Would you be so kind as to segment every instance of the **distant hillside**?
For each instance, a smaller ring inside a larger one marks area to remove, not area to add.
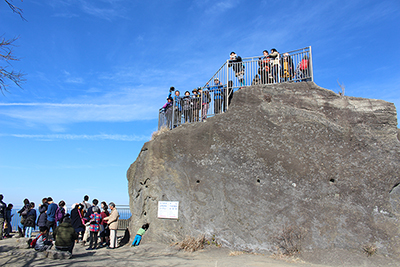
[[[227,112],[213,117],[202,123],[187,124],[157,136],[155,140],[145,143],[137,159],[128,170],[130,204],[133,216],[130,226],[135,233],[143,222],[150,222],[150,228],[144,239],[168,243],[179,240],[187,235],[194,236],[204,234],[235,250],[274,251],[277,246],[282,246],[282,234],[293,234],[292,238],[296,246],[304,252],[320,249],[341,249],[361,251],[368,246],[377,248],[379,254],[394,257],[400,255],[399,227],[400,201],[400,148],[396,110],[394,104],[379,100],[350,97],[342,97],[311,82],[302,82],[249,87],[235,92],[232,104]],[[157,201],[179,201],[179,220],[169,220],[157,219]]]

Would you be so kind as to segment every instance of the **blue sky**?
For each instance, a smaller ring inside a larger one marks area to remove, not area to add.
[[[0,171],[1,189],[6,201],[20,204],[25,196],[38,203],[43,196],[52,196],[57,202],[63,198],[68,204],[82,200],[83,195],[120,204],[128,204],[126,171],[136,158],[141,148],[157,128],[158,108],[164,104],[170,85],[183,92],[203,85],[225,61],[233,50],[243,57],[262,55],[262,50],[276,48],[280,53],[312,45],[315,82],[320,86],[338,92],[337,79],[346,87],[346,95],[386,100],[400,107],[400,55],[399,51],[400,1],[388,1],[252,1],[248,0],[196,1],[171,0],[167,1],[89,0],[13,0],[14,4],[23,9],[25,21],[11,11],[4,1],[0,1],[0,35],[8,39],[19,36],[14,52],[21,60],[12,64],[14,69],[24,71],[27,80],[22,90],[14,86],[9,87],[10,92],[0,96]]]

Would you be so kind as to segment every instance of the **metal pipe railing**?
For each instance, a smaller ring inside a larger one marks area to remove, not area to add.
[[[209,117],[227,111],[234,92],[235,91],[248,86],[262,84],[270,84],[288,82],[293,82],[314,81],[311,48],[311,46],[280,54],[275,57],[253,57],[243,58],[241,62],[234,62],[227,60],[207,82],[202,88],[202,93],[196,96],[184,96],[174,97],[173,105],[169,115],[165,110],[159,112],[159,130],[163,127],[174,128],[184,123],[203,121]]]

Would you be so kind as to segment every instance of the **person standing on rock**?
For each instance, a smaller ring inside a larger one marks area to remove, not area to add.
[[[48,207],[47,198],[43,198],[42,200],[42,204],[39,204],[39,210],[38,208],[39,214],[37,222],[37,226],[40,227],[46,226],[47,229],[47,214],[46,212]]]
[[[242,58],[235,53],[236,52],[231,52],[230,55],[230,59],[228,65],[228,67],[232,67],[236,77],[237,77],[240,84],[240,86],[245,86],[244,74],[245,72],[245,67],[242,62]]]
[[[112,202],[110,202],[109,205],[111,212],[110,216],[104,218],[104,220],[106,220],[109,226],[110,232],[110,244],[108,248],[109,249],[113,249],[117,247],[117,236],[118,224],[119,214],[116,208],[115,209],[115,204]]]
[[[17,212],[21,217],[19,224],[18,222],[18,227],[19,237],[24,237],[25,233],[25,227],[24,225],[29,209],[30,202],[27,198],[23,200],[24,206]]]
[[[34,229],[36,225],[36,219],[37,215],[36,214],[36,210],[34,209],[35,205],[35,203],[33,202],[31,202],[29,208],[29,209],[26,220],[24,224],[25,228],[25,238],[30,238]]]
[[[84,199],[81,204],[82,204],[84,208],[83,209],[84,215],[83,213],[84,217],[87,211],[91,206],[89,202],[89,197],[90,196],[86,195],[85,194]]]
[[[13,204],[9,203],[7,207],[6,212],[5,222],[6,222],[8,227],[5,230],[5,237],[9,238],[13,236],[11,235],[12,231],[12,226],[11,221],[14,214],[12,214]]]
[[[48,197],[47,199],[47,203],[49,204],[47,211],[47,225],[49,233],[50,233],[50,229],[52,229],[53,233],[56,226],[55,221],[56,212],[58,208],[58,205],[54,203],[52,197]]]
[[[4,224],[6,217],[6,213],[7,205],[3,202],[3,198],[4,198],[2,194],[0,194],[0,240],[4,239],[3,238],[3,230]]]

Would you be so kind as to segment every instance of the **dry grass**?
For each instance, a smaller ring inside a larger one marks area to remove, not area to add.
[[[291,256],[289,256],[285,254],[279,249],[278,248],[277,252],[276,252],[272,255],[270,257],[276,260],[284,260],[285,262],[292,263],[305,263],[304,261],[297,257]]]
[[[282,230],[279,234],[275,236],[275,242],[277,246],[278,250],[278,252],[286,256],[293,256],[300,253],[301,249],[302,233],[300,228],[291,226],[285,225]]]
[[[245,254],[245,252],[243,251],[231,251],[229,254],[229,256],[237,256]]]
[[[377,247],[375,245],[371,244],[367,245],[366,244],[363,248],[363,250],[367,255],[367,257],[369,257],[373,255],[377,252]]]
[[[152,137],[151,140],[153,140],[158,136],[164,133],[169,131],[169,128],[167,127],[162,127],[161,129],[157,131],[152,133]]]
[[[185,250],[183,251],[193,252],[199,250],[204,249],[206,242],[205,236],[204,235],[200,235],[200,236],[196,238],[188,236],[182,241],[174,244],[173,245],[177,246],[179,250]]]

